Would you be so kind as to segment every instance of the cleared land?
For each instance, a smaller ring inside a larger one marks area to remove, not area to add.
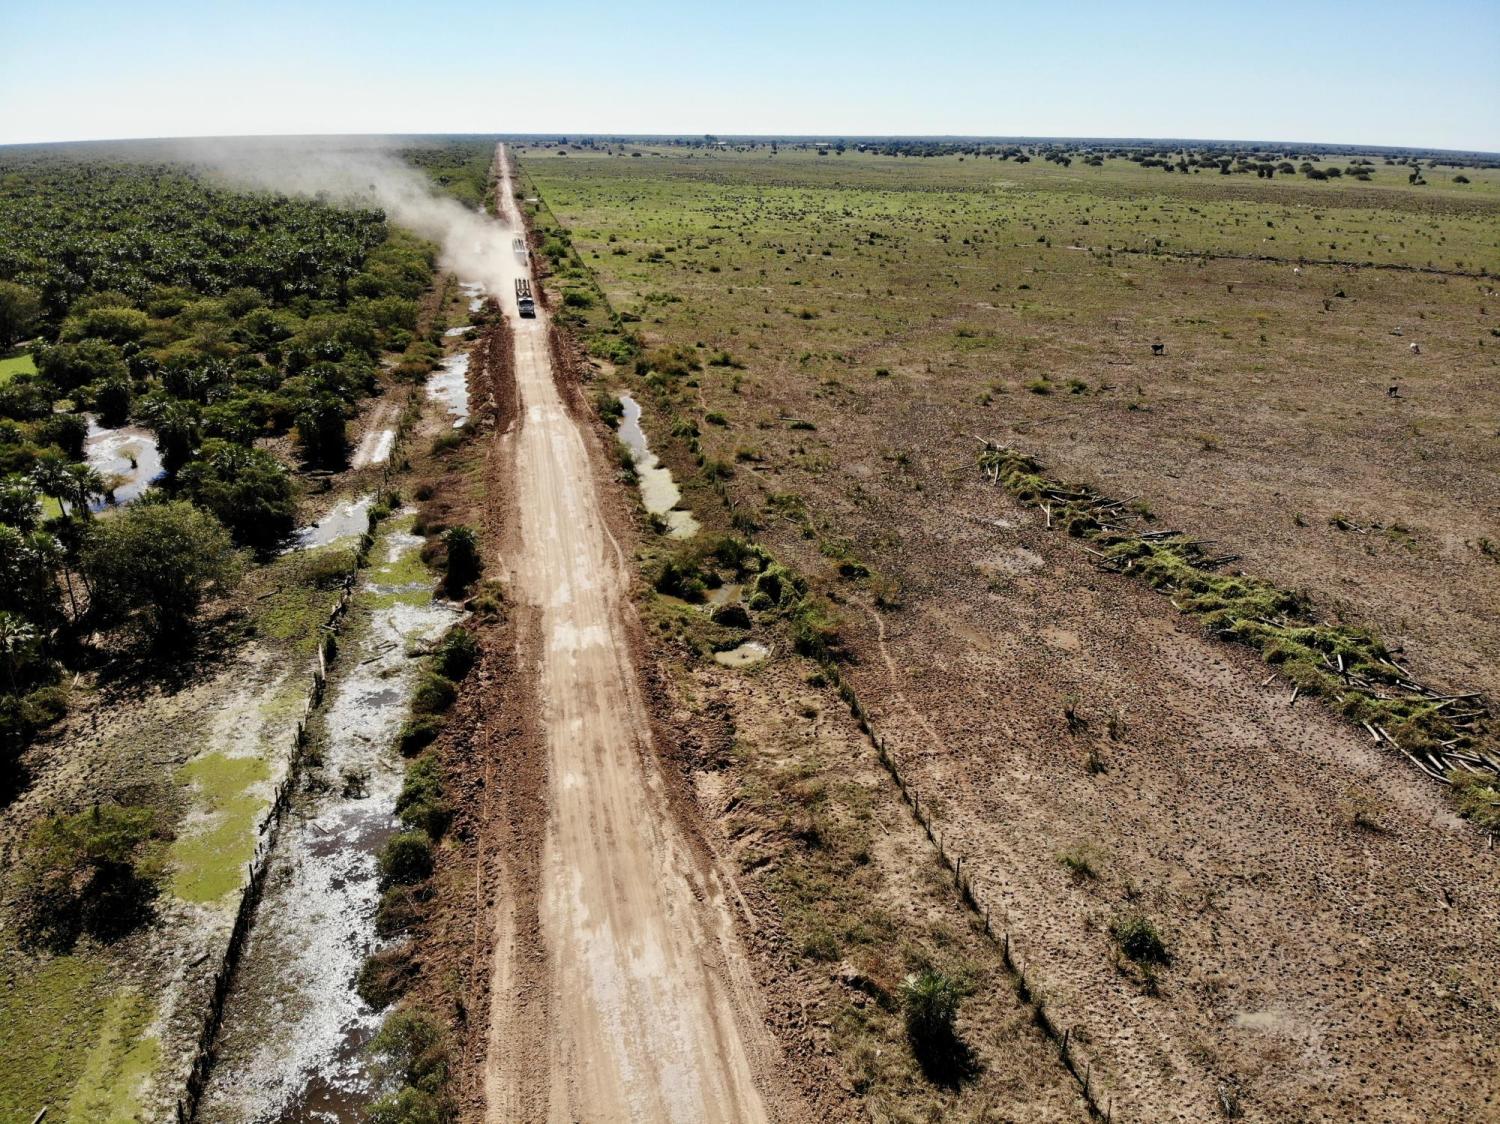
[[[1374,628],[1422,681],[1500,695],[1500,570],[1496,567],[1500,316],[1491,279],[1464,274],[1500,264],[1495,173],[1470,173],[1473,184],[1417,188],[1388,168],[1361,185],[1164,174],[1109,160],[1102,169],[783,151],[630,157],[523,151],[521,166],[646,354],[631,368],[590,285],[557,253],[561,289],[606,378],[648,396],[647,426],[701,521],[752,531],[839,601],[849,678],[986,902],[1005,915],[1060,1024],[1074,1028],[1125,1118],[1198,1120],[1234,1104],[1250,1119],[1469,1119],[1491,1115],[1500,1003],[1491,981],[1500,885],[1483,833],[1457,817],[1442,788],[1313,700],[1299,700],[1246,650],[1208,638],[1143,585],[1096,569],[1092,555],[979,477],[973,434],[1000,439],[1038,457],[1057,479],[1088,482],[1240,558],[1232,565],[1306,594],[1324,617]],[[1142,918],[1164,941],[1164,957],[1139,956]],[[1297,258],[1337,258],[1416,270],[1294,264]],[[859,951],[833,927],[829,962]]]

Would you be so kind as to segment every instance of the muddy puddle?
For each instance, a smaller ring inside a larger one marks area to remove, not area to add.
[[[469,366],[469,357],[467,353],[458,353],[445,359],[436,372],[429,376],[426,386],[427,397],[442,404],[453,421],[454,429],[464,425],[469,416],[467,375]]]
[[[323,730],[277,836],[264,891],[226,1007],[215,1063],[196,1119],[207,1124],[278,1124],[363,1121],[381,1090],[365,1046],[378,1028],[381,1017],[358,997],[354,985],[365,956],[379,944],[373,926],[378,899],[376,853],[399,826],[394,812],[405,769],[394,745],[422,666],[411,654],[436,640],[461,615],[455,607],[433,599],[431,579],[418,557],[423,539],[409,533],[411,518],[405,515],[382,536],[344,632],[321,723]]]
[[[471,313],[479,311],[483,306],[486,294],[483,284],[475,282],[460,282],[459,288],[469,299],[468,309]]]
[[[767,658],[771,653],[770,646],[758,641],[748,640],[733,648],[713,653],[715,661],[727,667],[739,668],[753,665]]]
[[[640,423],[642,408],[630,395],[621,395],[619,400],[623,409],[623,416],[618,429],[619,438],[630,450],[644,506],[649,513],[662,519],[666,525],[668,537],[684,539],[696,534],[700,526],[690,511],[678,507],[682,496],[669,469],[661,465],[656,455],[652,452]]]
[[[367,530],[369,525],[369,512],[374,499],[374,495],[366,495],[357,499],[339,503],[326,515],[315,523],[296,531],[287,550],[308,549],[329,545],[343,540],[356,538]]]
[[[148,487],[164,475],[163,463],[153,434],[144,428],[132,426],[111,429],[100,427],[91,416],[85,443],[85,459],[104,479],[107,492],[106,497],[91,504],[91,510],[98,511],[109,506],[127,504],[139,498]]]
[[[715,588],[708,590],[705,596],[705,602],[710,609],[716,608],[739,602],[743,586],[736,583],[726,583]]]

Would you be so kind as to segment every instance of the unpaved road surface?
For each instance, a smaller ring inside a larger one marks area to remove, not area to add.
[[[521,225],[507,170],[500,193],[504,214],[483,254],[485,284],[515,323],[520,429],[504,439],[514,442],[517,553],[506,558],[511,598],[539,621],[540,650],[527,654],[534,672],[546,763],[546,822],[534,919],[502,906],[497,925],[486,1091],[488,1120],[750,1122],[772,1119],[757,1080],[773,1072],[777,1057],[719,879],[676,825],[651,741],[648,710],[633,671],[626,629],[627,561],[606,527],[585,438],[555,386],[545,310],[535,319],[516,318],[512,283],[526,268],[510,247]],[[542,954],[525,964],[516,932],[534,926]]]

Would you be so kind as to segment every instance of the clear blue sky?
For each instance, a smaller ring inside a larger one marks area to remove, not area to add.
[[[636,0],[632,3],[333,0],[0,0],[0,142],[181,135],[367,132],[544,132],[1078,135],[1269,139],[1500,150],[1500,0],[1340,3],[1323,0],[959,2],[952,0],[831,2]]]

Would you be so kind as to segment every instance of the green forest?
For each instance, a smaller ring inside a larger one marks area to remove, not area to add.
[[[15,791],[20,753],[35,735],[66,712],[65,669],[88,664],[103,643],[136,643],[160,653],[187,643],[193,614],[204,598],[228,586],[247,561],[274,550],[295,526],[299,469],[338,469],[347,463],[345,428],[360,399],[376,389],[383,354],[391,353],[398,373],[426,373],[432,345],[414,337],[421,299],[433,280],[436,248],[390,226],[378,210],[343,208],[318,200],[230,190],[175,166],[102,162],[21,150],[0,160],[0,651],[0,796]],[[109,506],[115,484],[85,462],[91,421],[99,427],[141,426],[155,436],[164,475],[132,506]]]

